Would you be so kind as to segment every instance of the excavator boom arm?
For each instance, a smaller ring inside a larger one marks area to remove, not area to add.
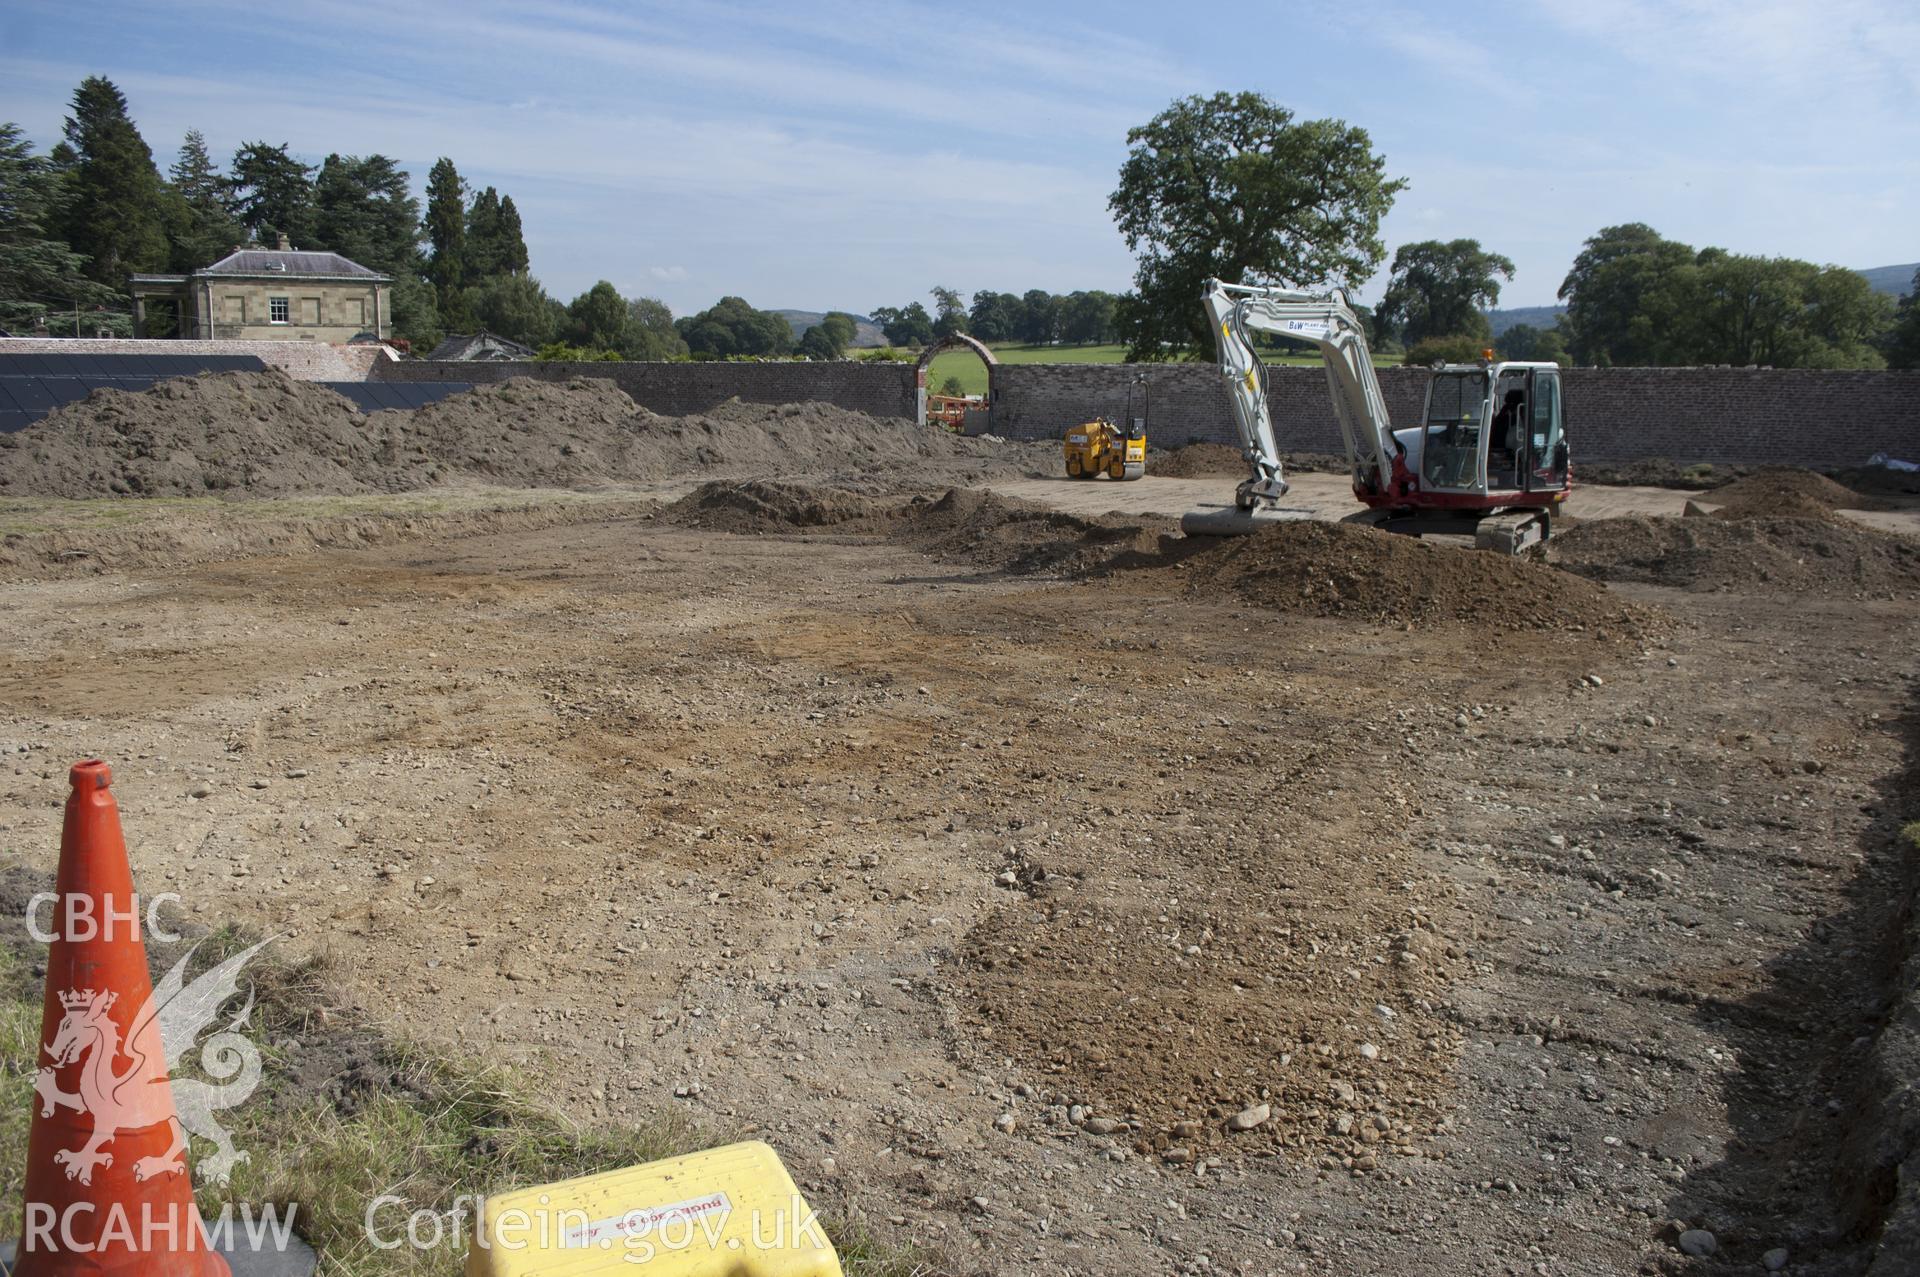
[[[1238,494],[1242,509],[1273,500],[1288,490],[1250,332],[1267,332],[1313,344],[1323,354],[1330,390],[1355,483],[1387,491],[1391,488],[1394,460],[1399,451],[1360,320],[1338,289],[1324,295],[1274,287],[1235,285],[1209,279],[1203,299],[1214,328],[1218,358],[1252,474]]]

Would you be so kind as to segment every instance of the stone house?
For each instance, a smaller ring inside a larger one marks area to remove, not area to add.
[[[242,245],[217,262],[186,275],[137,274],[131,277],[135,337],[147,336],[149,304],[157,302],[178,316],[177,331],[155,334],[191,339],[250,340],[307,340],[340,344],[366,333],[379,340],[391,331],[391,278],[334,253],[292,250],[284,234],[274,249]]]

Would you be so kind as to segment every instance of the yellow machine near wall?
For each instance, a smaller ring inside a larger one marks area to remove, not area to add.
[[[1136,423],[1131,433],[1105,420],[1096,420],[1070,428],[1065,437],[1064,450],[1066,473],[1071,478],[1093,479],[1105,474],[1115,480],[1137,479],[1145,473],[1146,441],[1143,423]]]
[[[1146,463],[1148,386],[1144,375],[1136,375],[1129,385],[1124,428],[1103,417],[1069,428],[1064,438],[1064,459],[1067,477],[1079,479],[1094,479],[1104,474],[1115,480],[1133,480],[1144,476]]]

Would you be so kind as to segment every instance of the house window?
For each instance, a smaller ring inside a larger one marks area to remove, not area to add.
[[[269,297],[269,322],[278,325],[290,323],[290,299],[283,296]]]

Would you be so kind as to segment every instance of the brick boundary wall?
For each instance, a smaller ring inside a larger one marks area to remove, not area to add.
[[[704,413],[730,398],[765,404],[816,401],[878,417],[914,418],[916,410],[914,365],[851,361],[740,363],[716,362],[471,362],[410,360],[376,367],[374,379],[384,381],[452,381],[488,383],[519,377],[565,380],[578,376],[611,380],[640,405],[657,414],[675,416]]]
[[[1723,368],[1574,369],[1564,373],[1574,460],[1619,462],[1660,456],[1684,463],[1789,464],[1832,469],[1858,465],[1877,452],[1920,461],[1920,372],[1775,370]],[[915,414],[915,368],[909,364],[856,362],[674,363],[438,362],[390,359],[381,347],[342,347],[310,342],[206,341],[0,338],[0,358],[7,353],[251,354],[299,379],[488,382],[530,376],[560,381],[578,375],[611,379],[643,406],[661,415],[699,414],[732,397],[756,403],[819,401],[881,417],[910,418]],[[1150,393],[1150,438],[1162,447],[1201,439],[1237,445],[1224,387],[1214,364],[1153,365],[1001,364],[993,369],[993,431],[1012,438],[1056,438],[1067,426],[1097,416],[1122,417],[1134,376],[1145,375]],[[1309,367],[1268,368],[1268,391],[1280,444],[1288,451],[1340,452],[1324,371]],[[1399,426],[1417,423],[1422,407],[1426,370],[1386,368],[1379,375],[1391,417]]]
[[[1861,464],[1876,453],[1920,461],[1920,372],[1779,370],[1722,368],[1575,368],[1564,372],[1566,407],[1574,460],[1619,462],[1658,457],[1685,463],[1778,464],[1840,469]],[[1239,445],[1221,377],[1215,365],[1002,365],[994,370],[994,431],[1012,438],[1054,438],[1068,425],[1101,415],[1121,419],[1133,376],[1145,372],[1150,390],[1149,441],[1168,448],[1199,440]],[[1307,367],[1268,368],[1268,397],[1280,446],[1287,451],[1342,452],[1324,370]],[[1379,375],[1390,416],[1398,428],[1416,424],[1423,410],[1426,369],[1382,368]]]

